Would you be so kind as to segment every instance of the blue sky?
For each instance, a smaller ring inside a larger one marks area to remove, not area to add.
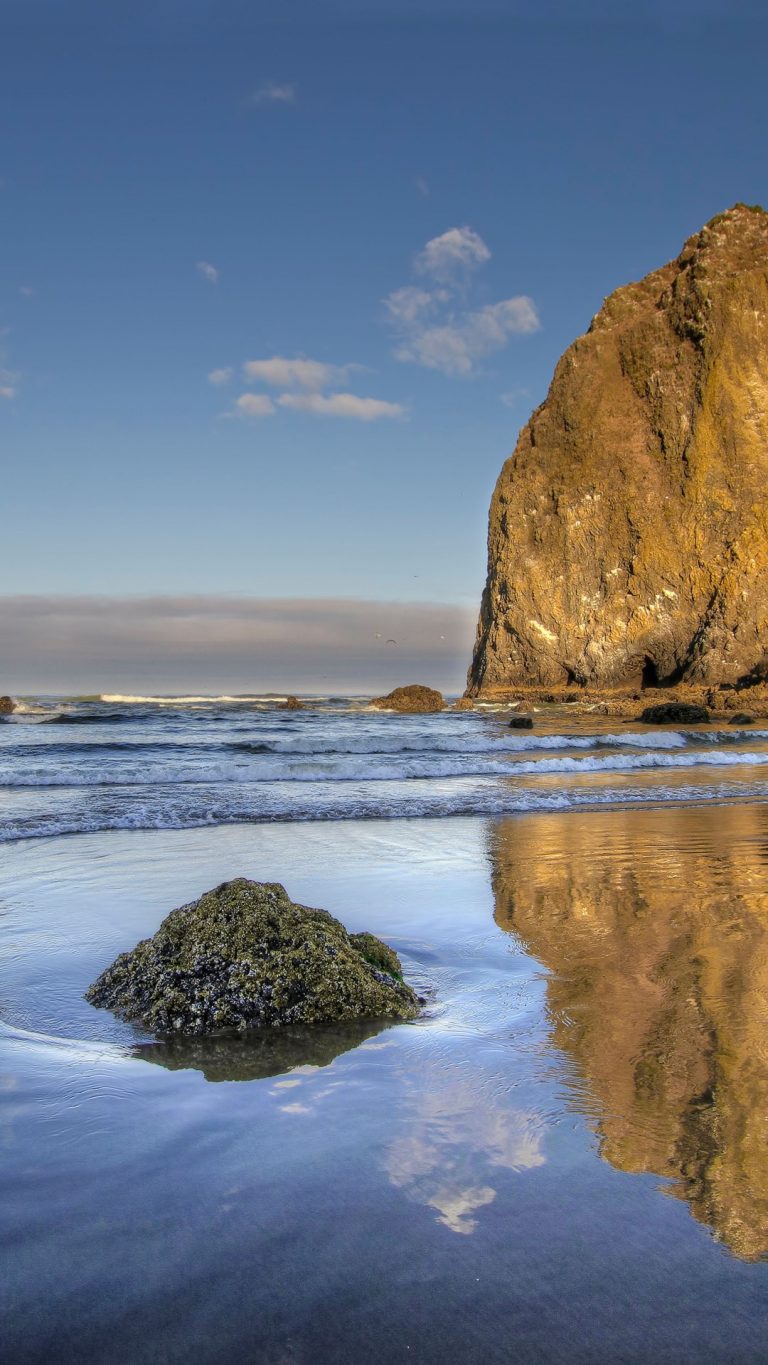
[[[532,406],[543,398],[556,360],[612,289],[673,257],[687,235],[735,200],[768,201],[764,64],[766,26],[754,6],[709,4],[580,6],[528,5],[394,4],[86,3],[0,0],[0,446],[3,456],[2,590],[6,594],[215,594],[476,603],[484,580],[487,506],[495,478]]]

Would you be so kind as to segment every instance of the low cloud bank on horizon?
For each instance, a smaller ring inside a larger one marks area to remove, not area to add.
[[[282,599],[194,595],[129,597],[19,595],[0,597],[0,691],[18,694],[127,692],[202,693],[263,692],[384,692],[397,685],[420,681],[450,693],[464,690],[478,608],[456,604],[376,602],[353,599]]]

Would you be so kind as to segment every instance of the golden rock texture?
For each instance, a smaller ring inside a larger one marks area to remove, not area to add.
[[[768,1258],[768,811],[764,806],[733,806],[704,811],[683,807],[569,815],[556,821],[546,815],[502,822],[495,831],[492,858],[497,923],[515,934],[548,971],[547,1010],[553,1044],[568,1058],[567,1085],[571,1105],[595,1125],[603,1157],[621,1171],[655,1173],[734,1254],[747,1261]]]
[[[608,297],[586,333],[560,359],[546,400],[533,414],[501,472],[490,508],[488,573],[468,683],[469,695],[496,697],[527,687],[582,687],[607,690],[660,685],[736,686],[765,680],[768,641],[768,212],[739,204],[715,218],[687,242],[676,260]]]

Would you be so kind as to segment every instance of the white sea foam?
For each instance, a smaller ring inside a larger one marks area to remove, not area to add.
[[[493,814],[532,809],[559,809],[592,801],[621,803],[633,799],[679,799],[682,781],[695,782],[697,795],[739,788],[753,796],[767,790],[768,730],[707,727],[700,729],[650,728],[565,721],[557,732],[549,722],[528,732],[510,729],[504,718],[447,712],[432,717],[387,715],[361,709],[352,698],[329,698],[330,708],[291,713],[274,709],[281,696],[103,694],[103,698],[25,698],[29,721],[59,720],[61,724],[0,724],[0,838],[104,828],[171,828],[254,820],[368,819],[450,814]]]
[[[258,702],[284,702],[287,694],[269,694],[237,696],[227,695],[181,695],[177,696],[118,694],[101,694],[98,701],[114,704],[137,704],[166,706],[183,706],[193,704],[220,704]]]
[[[257,791],[247,785],[229,789],[129,788],[78,794],[74,800],[64,792],[60,806],[34,801],[0,820],[0,841],[111,830],[185,829],[236,823],[428,818],[476,815],[490,817],[524,813],[601,807],[667,803],[684,804],[743,799],[768,801],[768,783],[734,781],[702,784],[587,786],[556,790],[476,779],[442,783],[426,781],[417,783],[345,784],[330,790],[321,782],[297,790],[278,784]]]
[[[56,756],[46,761],[44,752],[0,764],[0,785],[10,788],[39,787],[120,786],[141,785],[155,781],[170,786],[195,783],[222,784],[247,781],[254,784],[320,782],[328,783],[398,781],[468,777],[516,778],[560,774],[575,779],[597,773],[624,773],[661,769],[676,770],[706,767],[765,766],[768,762],[768,749],[744,751],[710,749],[675,752],[605,753],[580,756],[541,757],[522,760],[511,754],[504,756],[473,753],[429,754],[300,754],[245,753],[233,760],[210,761],[208,757],[191,761],[129,754],[122,750],[114,756],[88,762]]]

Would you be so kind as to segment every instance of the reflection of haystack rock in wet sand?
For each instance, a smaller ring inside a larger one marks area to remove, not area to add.
[[[647,810],[567,817],[552,844],[546,816],[501,825],[493,854],[496,917],[501,927],[515,932],[552,973],[547,992],[554,1042],[575,1060],[584,1079],[584,1108],[592,1115],[597,1102],[602,1155],[620,1170],[661,1174],[670,1179],[672,1191],[738,1256],[752,1260],[768,1255],[768,810],[732,807],[710,810]]]

